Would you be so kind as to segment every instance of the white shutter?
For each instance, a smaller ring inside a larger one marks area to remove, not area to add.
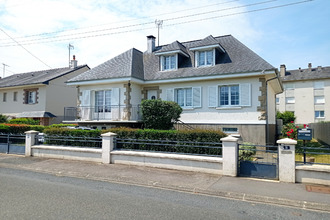
[[[199,51],[195,51],[195,67],[198,67],[199,59]]]
[[[119,120],[120,118],[120,111],[121,113],[120,104],[120,92],[119,88],[112,88],[111,91],[111,120]]]
[[[193,107],[201,107],[201,87],[193,87],[192,90],[193,103]]]
[[[91,91],[89,90],[84,90],[82,91],[81,104],[81,119],[84,120],[90,120],[91,116],[90,114],[91,112]]]
[[[249,83],[246,83],[238,85],[240,86],[240,105],[243,106],[251,106],[251,84]]]
[[[166,94],[166,100],[169,101],[174,101],[174,89],[167,89]]]
[[[208,88],[208,99],[209,107],[217,107],[217,87],[215,86],[211,86],[209,87]]]

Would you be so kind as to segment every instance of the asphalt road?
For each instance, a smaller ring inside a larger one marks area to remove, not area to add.
[[[318,212],[292,208],[239,201],[215,197],[144,187],[74,178],[57,176],[47,174],[4,168],[0,168],[0,219],[120,219],[191,219],[284,219],[288,220],[293,219],[330,219],[330,213]]]

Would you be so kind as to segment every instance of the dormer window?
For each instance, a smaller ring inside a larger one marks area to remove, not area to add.
[[[171,55],[161,56],[161,71],[165,71],[178,69],[177,68],[177,54],[173,54],[175,55]]]
[[[212,50],[202,51],[196,51],[196,61],[197,67],[202,66],[213,66],[215,63],[215,51],[213,48]]]

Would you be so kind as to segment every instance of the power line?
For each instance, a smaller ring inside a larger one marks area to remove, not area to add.
[[[299,1],[291,3],[274,6],[266,7],[242,12],[238,12],[229,14],[221,15],[216,16],[193,20],[180,22],[169,24],[163,25],[166,26],[172,26],[189,23],[214,19],[218,18],[238,15],[268,10],[290,6],[304,3],[309,2],[315,0],[305,0],[303,1]],[[144,28],[140,28],[134,29],[115,32],[95,34],[93,35],[77,36],[79,37],[62,38],[60,38],[65,36],[51,37],[54,38],[59,38],[61,39],[53,40],[46,40],[52,38],[41,38],[29,41],[40,41],[38,42],[25,43],[24,45],[36,44],[41,43],[48,43],[62,41],[77,39],[82,39],[96,37],[109,35],[113,35],[125,33],[138,31],[150,29],[152,29],[155,27],[148,27]],[[110,30],[120,29],[130,27],[140,26],[148,24],[154,24],[154,22],[149,22],[145,23],[125,26],[95,31],[83,33],[86,34]],[[196,14],[192,14],[194,15],[190,15],[173,18],[167,19],[163,19],[166,20],[173,20],[180,19],[193,16],[196,16]],[[222,11],[227,10],[231,10],[234,8],[236,9],[240,7],[246,7],[247,5],[243,6],[239,6],[231,8],[223,9],[220,10]],[[272,1],[265,1],[263,2],[255,3],[250,5],[260,4],[264,3],[268,3]],[[0,47],[4,47],[13,46],[15,45],[10,45],[6,44],[8,45],[0,45]],[[72,35],[65,35],[67,36],[71,36],[78,35],[80,34],[76,34]],[[204,13],[198,13],[201,14],[206,14],[206,12]],[[216,11],[212,11],[213,14]]]
[[[0,28],[1,31],[16,43],[32,56],[48,67],[50,68],[52,68],[36,56],[33,54],[22,45],[18,42],[12,37],[8,34],[2,29]]]

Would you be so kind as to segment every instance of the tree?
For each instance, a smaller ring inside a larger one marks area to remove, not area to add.
[[[277,112],[276,118],[278,119],[282,119],[283,121],[283,125],[285,125],[289,123],[294,123],[294,122],[296,118],[293,112],[286,111],[284,112]]]
[[[8,121],[8,117],[4,115],[0,114],[0,123],[6,123]]]
[[[156,100],[143,100],[141,104],[142,106],[142,112],[144,127],[147,128],[151,129],[168,130],[173,128],[173,124],[180,118],[180,114],[182,113],[182,109],[177,103],[168,101]]]

